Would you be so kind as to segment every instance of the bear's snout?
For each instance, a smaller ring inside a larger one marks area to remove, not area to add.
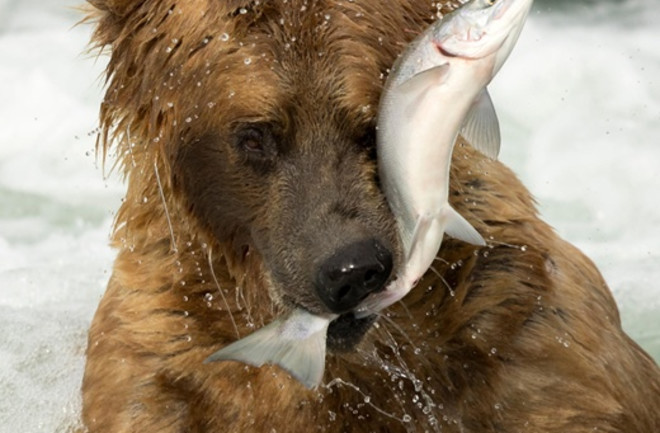
[[[317,271],[315,285],[319,297],[325,305],[334,313],[340,314],[351,310],[358,306],[363,299],[372,292],[380,291],[391,273],[393,265],[392,253],[377,240],[370,238],[350,244],[342,248],[321,263]]]

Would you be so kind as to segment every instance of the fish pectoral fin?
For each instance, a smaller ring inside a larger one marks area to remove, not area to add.
[[[492,159],[497,159],[500,149],[501,139],[499,123],[493,103],[488,91],[484,88],[472,104],[464,120],[460,133],[473,147]]]
[[[448,78],[450,66],[448,62],[422,71],[414,75],[399,85],[396,89],[396,91],[410,94],[416,94],[423,91],[432,86],[442,84]]]
[[[229,360],[242,362],[256,367],[260,367],[265,364],[276,364],[285,370],[310,390],[320,384],[323,376],[325,364],[327,326],[307,336],[303,339],[289,338],[282,335],[282,320],[277,320],[272,323],[237,341],[219,350],[207,358],[204,363]]]
[[[476,229],[454,209],[447,204],[442,211],[445,212],[446,223],[445,232],[452,237],[475,245],[484,246],[486,245],[485,241]]]
[[[410,119],[414,118],[416,111],[422,107],[425,99],[428,95],[428,89],[436,85],[440,85],[447,79],[449,70],[449,64],[443,64],[418,73],[396,87],[394,91],[405,97],[401,100],[408,101],[403,108],[407,118]]]

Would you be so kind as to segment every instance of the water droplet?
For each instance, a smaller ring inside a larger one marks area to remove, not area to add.
[[[423,414],[428,415],[429,415],[431,411],[431,407],[429,406],[425,406],[422,410]]]
[[[250,57],[246,57],[244,60],[244,64],[246,65],[250,65],[252,63],[252,59]]]
[[[186,123],[190,123],[192,122],[192,118],[191,117],[187,117],[185,120]]]
[[[204,300],[207,302],[211,302],[213,299],[213,295],[210,293],[206,293],[204,297]]]
[[[520,247],[520,250],[523,252],[527,251],[528,246],[524,245]]]
[[[491,348],[490,352],[493,356],[494,355],[497,353],[497,348],[493,347],[494,348]]]
[[[502,405],[500,403],[496,403],[494,406],[494,409],[497,410],[502,410]]]
[[[335,421],[336,417],[336,413],[332,411],[328,411],[330,421]]]
[[[144,197],[143,197],[142,201],[143,203],[147,203],[148,202],[148,198],[146,196]]]
[[[364,398],[364,402],[368,404],[369,403],[370,403],[371,398],[369,397],[371,396],[365,396]]]
[[[408,423],[411,422],[412,418],[410,415],[406,414],[404,416],[403,414],[402,420],[404,423]]]
[[[230,38],[228,33],[222,33],[220,37],[220,40],[224,42],[228,41],[229,39]]]
[[[239,13],[243,15],[246,14],[247,14],[248,10],[245,8],[243,7],[239,9]]]

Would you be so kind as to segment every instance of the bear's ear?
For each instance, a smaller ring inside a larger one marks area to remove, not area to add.
[[[145,0],[87,0],[91,5],[100,10],[109,12],[114,15],[119,17],[123,17],[129,14],[133,10],[139,6]]]

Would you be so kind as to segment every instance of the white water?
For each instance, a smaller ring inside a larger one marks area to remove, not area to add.
[[[80,3],[76,0],[0,0],[0,432],[57,432],[75,420],[80,407],[78,391],[82,377],[86,331],[109,276],[114,253],[106,246],[114,209],[118,208],[123,188],[116,179],[105,180],[95,163],[94,147],[97,112],[102,95],[100,78],[105,61],[82,54],[91,29],[87,26],[72,27],[80,16],[66,8]],[[645,348],[660,360],[660,204],[660,49],[660,8],[651,0],[630,0],[623,5],[624,17],[614,18],[612,3],[595,2],[596,6],[576,6],[563,11],[548,11],[544,4],[537,5],[519,43],[491,88],[503,126],[503,161],[513,167],[537,198],[543,215],[561,235],[582,249],[598,264],[619,303],[625,328]]]

